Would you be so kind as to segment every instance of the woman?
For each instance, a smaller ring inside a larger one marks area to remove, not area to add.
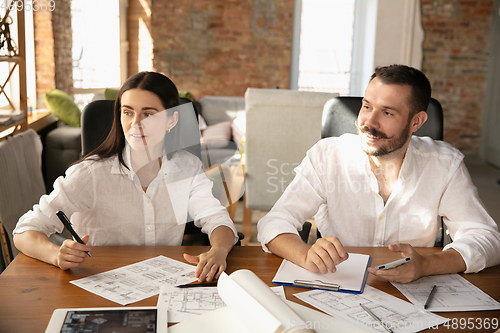
[[[197,256],[183,255],[186,260],[197,265],[195,275],[200,281],[216,279],[226,267],[226,256],[237,239],[237,234],[226,210],[211,194],[212,184],[203,173],[200,160],[193,155],[181,149],[179,112],[186,110],[185,106],[179,107],[179,98],[177,89],[172,81],[162,74],[151,72],[141,72],[130,77],[121,88],[115,101],[113,125],[109,135],[102,145],[67,170],[65,178],[59,176],[54,185],[54,191],[49,195],[44,195],[34,209],[21,217],[14,231],[14,242],[17,248],[25,254],[59,267],[64,270],[78,266],[87,259],[86,251],[90,251],[90,245],[181,245],[184,230],[188,215],[193,218],[197,226],[210,236],[211,250]],[[67,239],[59,248],[48,239],[51,234],[63,231],[63,225],[56,216],[56,211],[64,211],[71,219],[75,230],[82,238],[83,244]]]

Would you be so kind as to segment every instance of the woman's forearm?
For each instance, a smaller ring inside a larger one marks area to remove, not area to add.
[[[46,235],[41,232],[32,230],[29,230],[22,233],[15,234],[13,239],[16,247],[18,249],[24,254],[28,256],[45,262],[53,265],[57,266],[57,255],[59,247],[50,241],[50,240]]]

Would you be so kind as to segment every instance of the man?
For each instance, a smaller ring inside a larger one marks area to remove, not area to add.
[[[272,210],[258,222],[258,238],[264,248],[313,272],[335,272],[335,266],[348,258],[344,246],[388,246],[389,250],[411,258],[409,263],[383,271],[370,267],[368,272],[390,281],[406,283],[417,279],[422,276],[460,272],[476,272],[500,262],[500,236],[496,224],[482,206],[459,151],[446,143],[428,138],[411,136],[427,121],[426,111],[431,95],[430,83],[423,73],[407,66],[393,65],[376,69],[366,90],[357,122],[358,135],[346,134],[338,138],[327,138],[320,141],[308,151],[306,157],[296,169],[296,176]],[[315,220],[322,237],[311,247],[301,241],[297,231],[305,220],[316,214],[321,206],[325,218]],[[442,216],[454,241],[437,254],[420,255],[412,247],[432,247],[439,227],[440,216]]]

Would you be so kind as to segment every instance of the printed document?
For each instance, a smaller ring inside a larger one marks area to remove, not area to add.
[[[219,295],[217,287],[178,288],[177,286],[165,285],[161,287],[157,305],[159,307],[167,308],[169,313],[168,322],[171,323],[177,323],[188,319],[226,306],[224,302]],[[283,300],[286,300],[285,294],[283,286],[271,287],[270,289]]]
[[[444,275],[427,276],[406,284],[396,283],[392,283],[407,299],[422,310],[434,285],[437,285],[437,290],[429,304],[427,310],[434,312],[467,311],[500,310],[500,303],[488,295],[461,276],[457,274],[448,274]]]
[[[359,305],[362,304],[370,310],[383,322],[385,326],[393,330],[394,333],[404,333],[417,332],[428,328],[435,327],[448,321],[448,319],[426,311],[421,310],[412,304],[367,285],[363,294],[350,294],[318,290],[314,290],[293,295],[311,305],[331,315],[345,320],[353,327],[363,328],[378,332],[386,332],[385,328],[380,325],[380,323],[375,320]]]
[[[72,284],[112,301],[122,305],[127,305],[158,294],[162,285],[177,285],[190,283],[197,280],[194,276],[195,270],[194,266],[160,255],[160,256],[116,269],[101,273],[77,280],[70,281]]]

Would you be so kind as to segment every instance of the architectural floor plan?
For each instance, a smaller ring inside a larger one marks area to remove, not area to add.
[[[216,287],[177,288],[173,286],[166,285],[161,288],[157,306],[168,308],[169,314],[168,321],[171,323],[177,323],[194,316],[200,315],[226,306],[220,297]],[[285,299],[284,289],[281,285],[280,287],[270,287],[274,292],[283,299]]]
[[[162,256],[152,258],[113,270],[97,274],[77,280],[70,281],[72,284],[122,305],[130,304],[155,295],[159,293],[161,286],[166,285],[176,285],[190,283],[197,280],[194,276],[195,266],[190,265],[173,259]]]
[[[500,309],[500,303],[495,300],[461,276],[457,274],[447,274],[445,275],[427,276],[406,284],[396,283],[392,283],[405,297],[419,308],[423,307],[434,285],[437,285],[437,290],[428,306],[427,310],[435,312],[458,311],[493,310]]]
[[[364,328],[379,332],[386,332],[386,330],[365,311],[360,305],[361,303],[374,313],[383,322],[385,326],[391,329],[396,333],[411,332],[416,332],[428,328],[439,325],[449,320],[426,311],[421,311],[412,304],[407,302],[367,285],[364,290],[363,294],[353,294],[319,290],[314,290],[296,294],[294,295],[300,299],[331,315],[345,320],[347,325]]]

